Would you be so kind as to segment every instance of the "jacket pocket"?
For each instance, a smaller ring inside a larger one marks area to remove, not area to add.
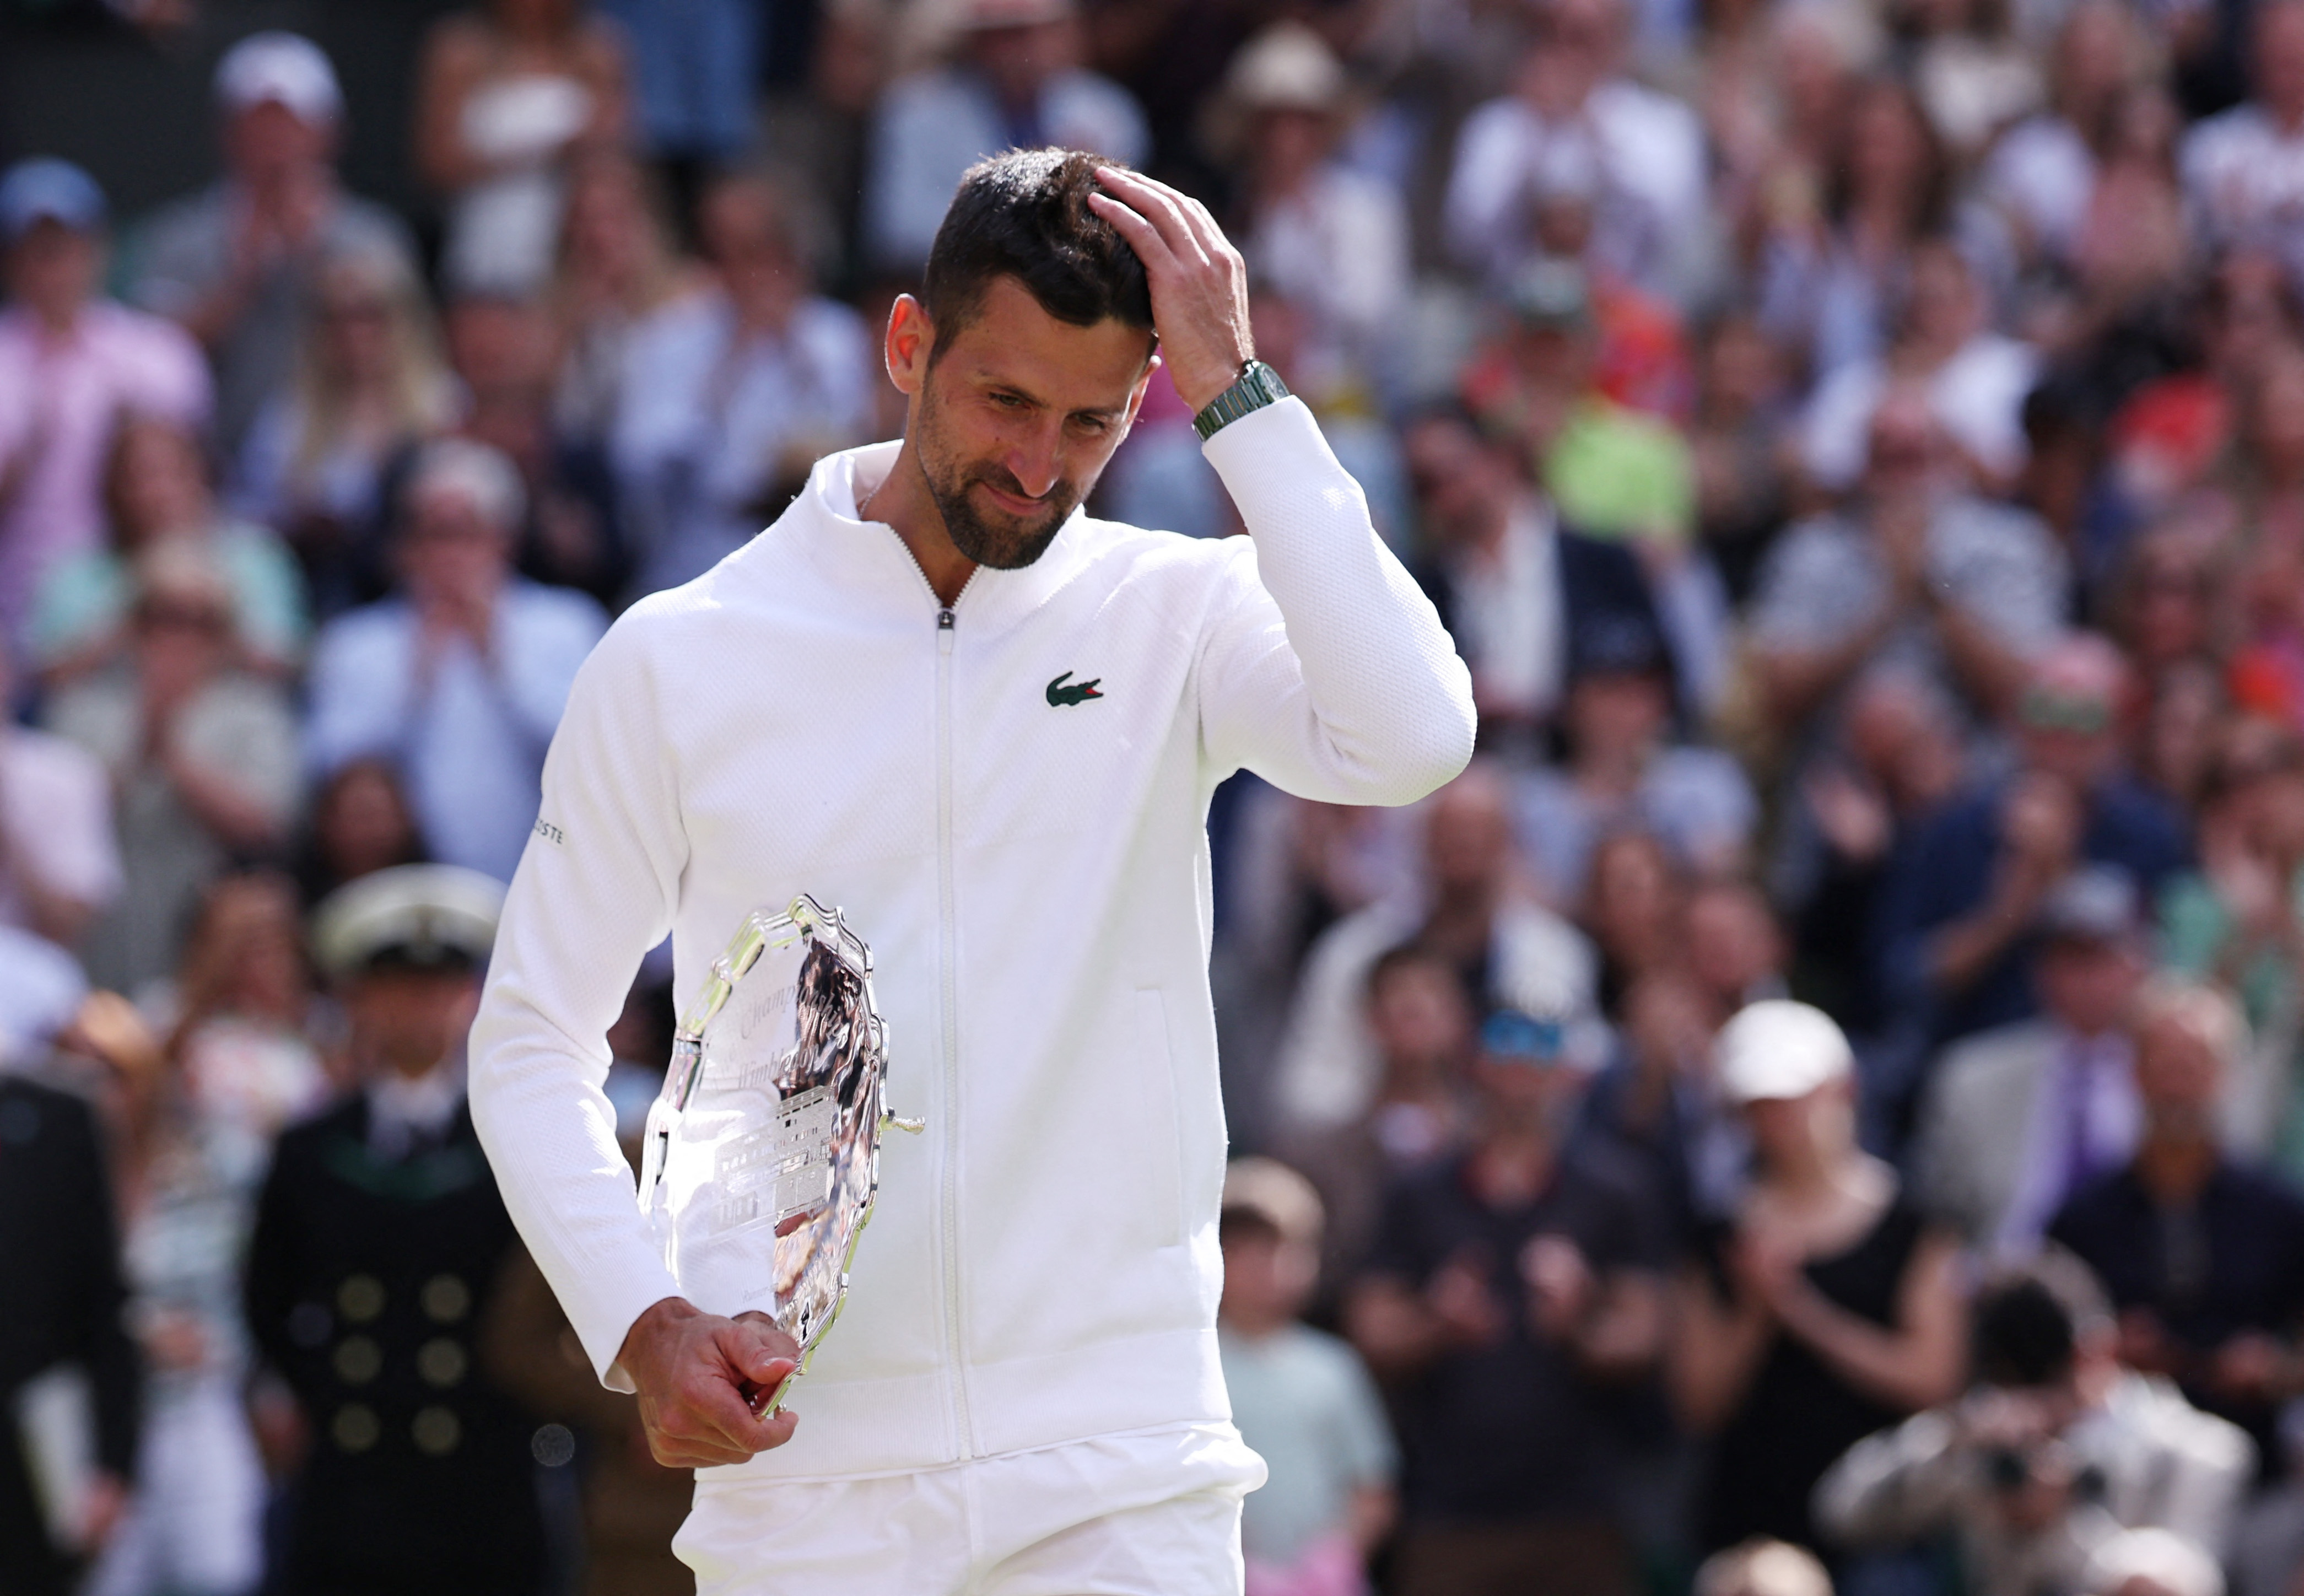
[[[1148,1176],[1141,1193],[1144,1208],[1137,1227],[1155,1246],[1181,1246],[1184,1238],[1181,1169],[1182,1152],[1173,1058],[1168,1032],[1164,994],[1159,988],[1137,989],[1134,995],[1135,1082],[1138,1124],[1130,1140],[1139,1149]]]

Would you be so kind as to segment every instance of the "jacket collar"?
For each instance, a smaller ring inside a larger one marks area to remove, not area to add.
[[[923,573],[892,525],[859,518],[859,486],[877,485],[894,465],[902,444],[889,441],[826,455],[812,470],[808,485],[777,524],[777,535],[788,538],[825,579],[871,613],[916,615],[931,621],[940,607]],[[1086,565],[1095,524],[1077,508],[1038,561],[1018,570],[977,569],[953,606],[958,624],[970,632],[999,632],[1028,617]]]

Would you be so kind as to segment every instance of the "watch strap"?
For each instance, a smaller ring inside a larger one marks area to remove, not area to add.
[[[1234,383],[1193,417],[1193,426],[1203,442],[1229,423],[1290,395],[1290,392],[1275,370],[1264,361],[1249,360]]]

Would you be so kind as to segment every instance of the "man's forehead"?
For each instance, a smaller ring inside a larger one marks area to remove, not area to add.
[[[1122,409],[1156,347],[1150,331],[1112,318],[1084,327],[1050,315],[1015,277],[1002,276],[987,284],[978,303],[943,351],[943,361],[971,379],[1007,384],[1047,403],[1067,409]]]

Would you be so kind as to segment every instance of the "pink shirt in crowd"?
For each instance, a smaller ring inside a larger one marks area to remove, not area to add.
[[[12,640],[19,632],[38,578],[58,556],[93,547],[104,539],[102,479],[114,427],[122,412],[157,414],[197,427],[206,421],[211,403],[210,378],[198,345],[174,324],[107,301],[89,304],[68,336],[55,338],[21,307],[0,311],[0,483],[26,447],[37,449],[12,501],[0,507],[0,626]]]

